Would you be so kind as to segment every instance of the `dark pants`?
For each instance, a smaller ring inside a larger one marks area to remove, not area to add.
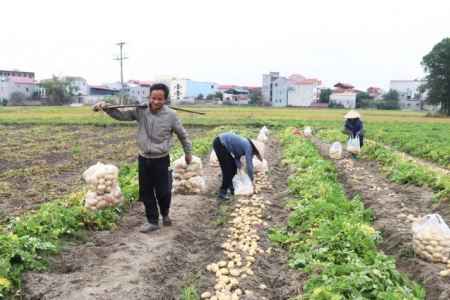
[[[362,148],[363,144],[363,136],[359,136],[360,144],[360,148]]]
[[[234,176],[237,172],[237,167],[234,159],[227,149],[220,141],[219,137],[216,137],[213,142],[213,148],[217,156],[222,173],[223,176],[221,189],[228,189],[232,184],[232,180]]]
[[[138,158],[139,188],[139,195],[144,204],[148,222],[152,224],[158,224],[159,215],[158,208],[162,216],[168,215],[171,202],[172,191],[172,173],[169,169],[170,163],[170,156],[168,155],[161,158],[147,158],[140,156]]]

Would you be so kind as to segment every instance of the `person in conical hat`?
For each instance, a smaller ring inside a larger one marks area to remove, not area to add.
[[[242,167],[240,157],[245,156],[247,172],[253,184],[253,188],[255,188],[254,176],[252,159],[254,154],[262,163],[264,157],[265,149],[265,144],[262,142],[257,140],[245,138],[236,134],[228,132],[219,134],[213,141],[213,148],[217,156],[222,173],[222,183],[218,193],[218,198],[225,200],[231,199],[226,195],[229,188],[232,196],[234,193],[234,188],[232,182],[233,177],[237,173],[237,169]]]
[[[363,123],[360,118],[362,116],[352,108],[344,117],[346,120],[344,126],[344,128],[348,135],[352,138],[359,137],[360,143],[360,147],[363,147],[364,129]]]

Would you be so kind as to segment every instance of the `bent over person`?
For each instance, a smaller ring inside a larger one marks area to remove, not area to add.
[[[172,226],[172,221],[169,214],[172,192],[172,173],[170,170],[170,159],[169,152],[173,145],[172,135],[175,133],[182,145],[185,155],[185,160],[188,165],[192,159],[192,145],[184,128],[175,111],[164,104],[169,96],[169,89],[166,85],[158,83],[151,86],[150,91],[150,101],[147,107],[136,107],[129,110],[121,110],[117,108],[109,108],[105,102],[100,102],[92,106],[93,111],[103,110],[110,116],[115,119],[125,121],[137,121],[138,125],[137,140],[137,144],[139,152],[138,159],[139,191],[139,195],[144,204],[148,224],[139,230],[143,233],[159,229],[159,212],[162,216],[164,226]]]
[[[359,137],[360,145],[361,148],[363,146],[364,130],[363,122],[360,119],[361,115],[357,112],[355,110],[351,109],[344,117],[346,120],[344,126],[345,131],[346,131],[349,136],[349,137],[354,138]]]
[[[234,188],[232,182],[233,177],[237,173],[237,169],[242,167],[240,157],[245,156],[248,175],[252,181],[253,187],[254,189],[255,187],[252,158],[255,154],[261,162],[263,160],[265,147],[264,143],[256,140],[245,138],[239,135],[232,133],[220,133],[213,142],[213,148],[217,156],[222,173],[222,183],[218,193],[218,198],[225,200],[231,199],[226,195],[229,188],[231,195],[234,195]]]

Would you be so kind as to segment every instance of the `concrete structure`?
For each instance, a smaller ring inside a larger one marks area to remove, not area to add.
[[[12,76],[19,77],[26,77],[28,78],[35,79],[35,73],[33,72],[28,72],[20,71],[17,69],[13,69],[15,70],[0,70],[0,77]]]
[[[291,106],[302,107],[310,107],[314,103],[319,102],[320,98],[320,94],[322,85],[320,80],[314,79],[303,79],[299,81],[295,81],[291,80],[288,90],[288,96],[287,105]]]
[[[402,110],[421,110],[422,102],[426,101],[426,93],[422,95],[417,89],[422,83],[423,85],[423,80],[419,79],[413,80],[391,80],[389,87],[390,89],[395,90],[399,93],[399,105]]]
[[[291,74],[288,78],[279,76],[279,72],[271,72],[268,74],[263,74],[262,96],[264,104],[276,107],[294,106],[305,107],[309,107],[314,103],[318,102],[320,98],[321,86],[321,81],[317,79],[308,79],[299,74]]]
[[[384,90],[378,87],[369,87],[366,92],[369,94],[373,101],[374,100],[382,100],[383,95],[386,93]]]
[[[250,99],[249,95],[249,91],[245,89],[241,89],[233,88],[223,92],[223,101],[224,103],[228,103],[228,102],[233,105],[248,105]]]
[[[345,108],[355,108],[356,102],[356,93],[352,92],[343,92],[339,93],[334,93],[330,95],[330,104],[334,104],[338,105],[340,104]]]
[[[172,76],[165,75],[161,76],[155,76],[154,79],[154,83],[163,83],[170,87],[170,84],[173,79],[176,79]]]
[[[182,100],[185,98],[190,99],[190,97],[195,97],[197,98],[199,94],[202,94],[205,99],[209,94],[215,94],[218,90],[218,84],[216,83],[201,82],[197,81],[193,81],[189,79],[173,79],[170,83],[170,100]]]
[[[28,77],[8,76],[0,76],[0,100],[4,99],[11,100],[11,97],[14,92],[20,92],[25,95],[25,99],[20,100],[31,100],[32,95],[36,88],[36,79]]]
[[[88,83],[87,82],[84,78],[80,77],[71,77],[74,78],[74,81],[73,85],[78,87],[80,89],[75,93],[78,95],[88,95],[89,91]]]

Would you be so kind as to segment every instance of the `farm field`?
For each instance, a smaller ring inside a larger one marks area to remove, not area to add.
[[[302,299],[301,295],[315,299],[350,299],[366,285],[345,277],[346,269],[338,280],[325,282],[316,273],[335,272],[338,261],[331,261],[317,252],[331,236],[322,235],[321,220],[325,220],[325,212],[311,223],[307,233],[301,225],[294,225],[301,220],[306,225],[314,214],[307,215],[306,203],[342,188],[343,199],[355,207],[349,207],[348,216],[360,211],[362,233],[367,241],[363,248],[368,253],[381,237],[378,248],[395,259],[395,268],[420,284],[426,292],[426,299],[445,299],[449,298],[450,284],[438,273],[446,268],[445,264],[429,263],[415,256],[411,246],[410,223],[406,222],[406,215],[418,216],[437,212],[449,221],[448,205],[434,198],[437,192],[430,184],[403,183],[391,178],[390,170],[370,155],[372,146],[356,160],[345,157],[339,160],[329,160],[328,153],[333,128],[341,128],[345,111],[321,110],[277,110],[274,115],[250,109],[194,108],[200,111],[207,111],[206,117],[179,113],[194,143],[197,155],[202,158],[207,191],[204,195],[188,196],[174,195],[172,211],[175,226],[147,235],[137,232],[145,221],[142,203],[136,201],[136,175],[133,165],[136,159],[135,124],[114,122],[80,108],[65,108],[61,110],[33,112],[17,122],[4,119],[4,115],[23,114],[22,110],[0,111],[0,203],[3,235],[34,232],[37,238],[47,229],[47,224],[23,225],[18,220],[40,212],[39,205],[65,198],[71,198],[59,206],[82,206],[85,187],[81,174],[91,165],[100,162],[121,165],[122,185],[135,188],[123,192],[130,200],[120,209],[93,217],[84,215],[85,220],[74,229],[67,224],[66,232],[58,232],[57,236],[66,250],[45,258],[50,271],[44,272],[26,271],[20,290],[0,282],[0,291],[17,299],[157,299],[198,299],[201,292],[213,291],[217,276],[205,270],[207,265],[227,258],[222,247],[227,241],[230,214],[237,210],[238,196],[230,203],[219,202],[215,197],[220,180],[220,169],[208,165],[212,138],[219,132],[232,129],[245,135],[256,137],[260,126],[267,125],[271,131],[267,144],[266,156],[269,166],[268,178],[274,189],[263,189],[259,195],[266,204],[262,216],[264,223],[254,227],[260,239],[257,245],[266,252],[255,256],[256,260],[251,267],[255,275],[240,281],[239,288],[253,292],[240,299]],[[408,299],[425,299],[421,287],[391,270],[389,258],[377,257],[376,262],[385,262],[386,267],[365,265],[364,275],[375,293],[386,293],[386,299],[401,295]],[[447,119],[424,118],[420,113],[407,113],[400,117],[367,111],[367,139],[372,131],[382,132],[390,127],[383,122],[401,119],[403,132],[407,133],[406,127],[433,126],[439,130],[450,124]],[[311,168],[311,176],[334,179],[336,186],[325,189],[323,184],[310,185],[307,181],[297,180],[296,172],[308,173]],[[307,124],[313,127],[313,138],[297,137],[292,141],[290,125],[303,129]],[[394,283],[389,294],[384,290],[386,282],[377,274],[388,274]],[[360,250],[352,249],[354,240],[347,255],[366,264],[364,256],[357,258],[352,255]],[[394,147],[395,141],[380,139],[381,133],[372,143],[380,141]],[[286,139],[298,148],[299,154],[282,142]],[[227,120],[252,126],[230,127]],[[317,261],[317,265],[301,263],[303,258]],[[308,163],[319,160],[327,166],[313,166]],[[426,144],[432,149],[437,139],[429,139]],[[181,153],[177,147],[171,154],[176,159]],[[0,248],[0,260],[6,256]],[[8,257],[16,263],[18,256]],[[373,212],[365,211],[357,202]],[[34,269],[29,263],[24,269]],[[336,133],[335,139],[344,139]],[[6,276],[0,270],[0,279]],[[347,281],[355,284],[341,285]],[[268,289],[260,289],[262,283]],[[81,114],[71,113],[74,109]]]

